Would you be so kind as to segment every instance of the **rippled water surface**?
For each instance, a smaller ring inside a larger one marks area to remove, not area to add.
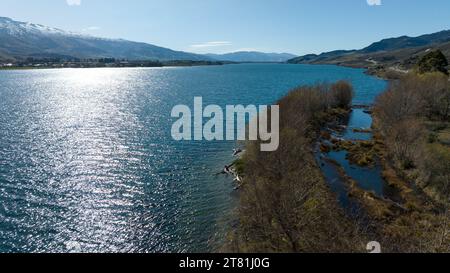
[[[203,96],[204,104],[266,104],[274,102],[291,88],[301,84],[348,79],[353,82],[357,90],[356,103],[370,103],[385,83],[365,75],[362,70],[325,66],[251,64],[207,67],[148,69],[83,69],[8,71],[0,71],[0,252],[166,252],[209,251],[215,248],[223,237],[223,222],[235,202],[231,180],[213,175],[232,159],[231,152],[235,142],[174,142],[170,136],[172,107],[180,103],[192,105],[194,96]]]

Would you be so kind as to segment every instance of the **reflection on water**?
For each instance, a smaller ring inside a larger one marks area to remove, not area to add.
[[[321,155],[318,159],[327,181],[332,189],[337,195],[342,206],[350,210],[358,210],[359,206],[355,201],[350,199],[348,195],[348,182],[343,179],[336,166],[325,159],[330,159],[339,165],[352,180],[356,182],[359,187],[364,190],[375,193],[378,197],[384,197],[385,193],[386,184],[382,176],[382,168],[378,164],[370,167],[363,167],[350,163],[347,157],[348,152],[344,150],[342,151],[334,151]],[[372,126],[372,117],[363,109],[355,108],[351,113],[348,121],[348,125],[344,131],[334,136],[346,140],[363,141],[372,139],[372,133],[366,133],[354,132],[354,129],[370,129]]]
[[[170,110],[177,104],[192,104],[194,96],[203,96],[204,104],[270,104],[296,85],[350,78],[359,91],[358,97],[361,102],[374,96],[384,83],[363,74],[362,70],[324,66],[267,65],[235,65],[216,67],[137,69],[76,69],[21,71],[4,71],[0,72],[0,223],[0,252],[178,252],[210,250],[224,238],[221,220],[225,219],[235,201],[232,196],[233,186],[228,179],[212,176],[231,160],[232,142],[174,142],[170,136],[171,121]]]
[[[350,115],[348,124],[348,128],[344,132],[342,136],[344,139],[351,140],[369,140],[372,138],[372,134],[359,132],[355,132],[355,130],[363,129],[371,129],[372,123],[372,119],[371,115],[365,112],[367,110],[360,108],[355,108]]]

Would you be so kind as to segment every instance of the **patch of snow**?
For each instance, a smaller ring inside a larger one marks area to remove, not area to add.
[[[0,17],[0,31],[5,30],[10,35],[18,37],[31,34],[47,36],[61,36],[81,38],[88,39],[98,40],[119,41],[116,39],[111,39],[94,37],[89,35],[73,32],[66,31],[56,28],[45,26],[40,24],[36,24],[28,22],[23,22],[15,21],[9,18],[4,17]]]

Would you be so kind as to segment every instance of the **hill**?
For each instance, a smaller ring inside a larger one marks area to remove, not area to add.
[[[445,30],[447,31],[443,31],[431,34],[428,34],[416,37],[412,37],[404,36],[396,38],[385,39],[375,43],[361,50],[362,53],[372,53],[382,51],[389,51],[407,48],[416,47],[421,47],[426,46],[432,44],[438,44],[443,43],[450,42],[450,30]]]
[[[236,52],[224,54],[207,54],[206,56],[214,59],[219,61],[242,62],[285,62],[288,60],[296,57],[295,55],[287,53],[268,53],[249,51],[239,51],[241,52]]]
[[[206,56],[173,50],[149,44],[118,39],[111,39],[101,38],[69,32],[59,29],[31,23],[20,22],[4,17],[0,17],[0,59],[13,61],[16,60],[22,60],[30,57],[37,58],[61,58],[65,59],[76,58],[82,59],[97,58],[110,58],[134,60],[159,60],[163,61],[180,60],[202,61],[211,59]]]
[[[417,37],[409,37],[405,36],[397,38],[384,39],[360,50],[342,50],[323,53],[318,55],[312,54],[307,55],[288,60],[288,63],[295,64],[330,64],[354,67],[368,68],[372,70],[379,70],[392,69],[398,71],[404,71],[412,68],[425,55],[432,50],[438,49],[442,51],[447,58],[450,58],[450,30],[424,35]]]

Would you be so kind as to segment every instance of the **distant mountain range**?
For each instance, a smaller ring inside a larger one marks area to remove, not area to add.
[[[288,60],[296,57],[297,56],[292,54],[286,53],[267,53],[251,51],[239,51],[241,52],[236,52],[224,54],[206,54],[206,56],[219,61],[242,62],[285,62]]]
[[[373,68],[374,67],[392,67],[396,69],[408,69],[415,65],[420,58],[432,49],[440,49],[450,60],[450,30],[446,30],[440,32],[424,35],[417,37],[412,37],[404,36],[396,38],[384,39],[360,50],[340,50],[323,53],[318,55],[314,54],[305,55],[288,60],[287,63],[298,64],[331,64],[355,67]]]
[[[121,39],[112,39],[100,38],[66,31],[59,29],[32,23],[20,22],[4,17],[0,17],[0,60],[7,61],[20,61],[31,57],[40,59],[45,58],[72,59],[92,59],[109,58],[133,60],[183,61],[218,61],[241,62],[284,62],[297,56],[285,53],[238,52],[220,55],[214,54],[208,54],[204,55],[172,50],[150,44],[130,41]]]
[[[134,60],[160,60],[167,61],[176,60],[207,61],[211,60],[208,56],[178,51],[149,44],[129,41],[120,39],[111,39],[99,38],[70,32],[37,24],[20,22],[4,17],[0,17],[0,59],[13,61],[25,59],[29,57],[40,58],[63,58],[67,59],[74,58],[84,59],[93,58],[112,58]]]
[[[414,64],[431,49],[440,49],[450,60],[450,30],[414,37],[403,36],[396,38],[385,39],[359,50],[339,50],[318,54],[310,54],[299,57],[286,53],[238,52],[223,54],[207,54],[203,55],[173,50],[145,43],[136,42],[120,39],[112,39],[100,38],[66,31],[37,24],[21,22],[4,17],[0,17],[0,61],[20,61],[29,58],[90,59],[111,58],[133,60],[184,61],[216,61],[239,62],[286,62],[294,64],[331,64],[358,67],[371,68],[380,66],[407,69]]]

